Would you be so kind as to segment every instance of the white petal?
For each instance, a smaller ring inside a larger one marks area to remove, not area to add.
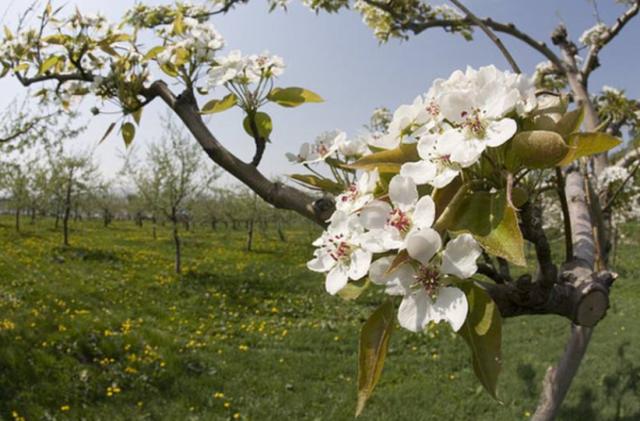
[[[423,196],[416,205],[413,215],[413,223],[415,227],[422,228],[430,228],[434,222],[435,214],[435,205],[432,198],[429,196]]]
[[[329,294],[334,295],[339,291],[347,285],[348,279],[347,269],[343,264],[338,264],[329,272],[326,278],[325,282],[325,286],[326,290]]]
[[[365,228],[370,230],[377,229],[382,229],[385,225],[389,215],[392,210],[391,206],[386,202],[378,200],[374,200],[363,208],[360,214],[360,221]]]
[[[325,272],[331,269],[335,265],[335,261],[329,254],[325,253],[319,253],[315,258],[307,262],[307,268],[312,271],[319,272]]]
[[[425,265],[428,264],[431,259],[440,248],[442,244],[440,236],[436,231],[430,228],[425,228],[409,233],[405,241],[407,251],[410,256]]]
[[[359,243],[361,247],[370,252],[375,253],[380,253],[385,252],[391,249],[393,247],[387,247],[384,242],[383,235],[382,236],[383,230],[381,229],[375,229],[363,234],[359,238]]]
[[[443,254],[441,270],[445,273],[453,275],[461,279],[465,279],[471,277],[477,270],[476,260],[481,255],[481,249],[471,234],[462,234],[447,244]]]
[[[363,277],[368,273],[369,268],[371,264],[372,257],[372,253],[361,249],[356,249],[351,255],[351,263],[349,267],[348,275],[350,279],[355,280],[361,279]]]
[[[400,175],[411,180],[416,184],[420,185],[428,183],[434,178],[436,174],[437,166],[431,162],[423,160],[415,162],[407,162],[401,166]]]
[[[428,316],[430,312],[430,308],[432,304],[430,299],[424,290],[420,289],[411,294],[405,296],[400,305],[398,312],[398,320],[401,326],[413,332],[419,332],[425,329],[428,320]]]
[[[459,173],[459,171],[451,168],[445,168],[441,169],[437,176],[431,181],[431,185],[436,188],[442,188],[448,185],[452,181],[454,180]]]
[[[468,303],[464,292],[458,288],[454,287],[444,287],[439,290],[435,301],[432,306],[430,314],[433,318],[433,321],[437,322],[441,320],[445,320],[449,323],[453,330],[457,332],[463,325],[468,312]]]
[[[389,184],[389,197],[395,206],[404,211],[411,209],[415,204],[418,198],[418,194],[416,184],[410,179],[397,174],[391,180]]]
[[[470,139],[465,141],[463,145],[454,150],[450,157],[451,161],[458,163],[463,167],[467,167],[477,162],[487,145],[486,141],[475,139]]]
[[[372,263],[369,272],[369,278],[373,283],[386,286],[385,292],[390,295],[406,295],[410,293],[410,287],[415,281],[415,271],[411,265],[407,263],[402,264],[389,273],[387,271],[396,256],[388,256],[379,259]]]
[[[501,120],[491,122],[486,129],[485,140],[488,146],[495,147],[500,146],[512,137],[517,132],[517,123],[512,119],[506,118]]]

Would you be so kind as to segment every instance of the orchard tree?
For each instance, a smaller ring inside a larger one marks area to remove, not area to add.
[[[31,188],[30,165],[19,162],[23,157],[19,156],[15,161],[2,162],[0,170],[0,188],[5,191],[8,197],[8,204],[13,211],[15,219],[15,230],[20,233],[21,223],[21,216],[26,209],[28,209],[31,203]]]
[[[197,200],[203,192],[208,190],[213,182],[221,174],[216,166],[204,166],[203,157],[198,145],[191,142],[188,136],[168,118],[163,125],[165,133],[160,142],[151,144],[145,161],[143,165],[130,164],[130,171],[139,192],[151,210],[154,220],[154,236],[156,212],[160,212],[172,223],[172,233],[175,250],[175,272],[181,274],[181,251],[182,245],[179,233],[179,224],[186,216],[192,201]]]
[[[495,397],[501,361],[501,319],[521,315],[555,314],[571,321],[571,336],[560,362],[548,371],[535,420],[554,419],[584,354],[594,326],[604,317],[609,303],[609,289],[616,276],[607,268],[610,231],[604,211],[612,196],[606,191],[596,195],[593,183],[610,165],[608,150],[620,145],[618,117],[601,120],[608,107],[594,102],[587,88],[590,75],[598,68],[600,53],[639,12],[640,0],[620,1],[627,8],[612,25],[600,22],[581,36],[578,44],[562,24],[551,34],[551,46],[531,36],[515,25],[477,16],[458,0],[438,7],[419,0],[314,0],[306,3],[313,9],[334,12],[349,8],[358,10],[379,39],[406,38],[438,27],[471,41],[477,28],[492,40],[514,72],[500,70],[493,66],[454,72],[449,78],[436,80],[428,91],[379,122],[369,137],[349,139],[341,132],[324,133],[289,157],[310,171],[293,177],[313,190],[303,190],[269,180],[258,169],[274,123],[266,112],[272,104],[289,107],[322,100],[317,94],[302,88],[276,86],[283,69],[282,58],[265,54],[247,56],[235,51],[222,56],[223,38],[207,20],[246,0],[222,0],[193,5],[181,3],[164,6],[134,5],[117,24],[77,11],[65,17],[49,4],[43,9],[38,27],[8,30],[0,50],[1,64],[25,86],[38,86],[37,96],[64,109],[71,108],[75,98],[92,95],[99,101],[92,113],[119,111],[122,117],[108,128],[107,135],[118,125],[126,145],[132,143],[145,106],[158,99],[177,115],[210,159],[274,206],[293,210],[326,228],[308,268],[326,274],[326,291],[353,298],[365,287],[379,284],[387,294],[401,296],[397,318],[402,327],[420,333],[428,323],[445,321],[470,345],[473,368],[483,386]],[[396,299],[383,301],[361,329],[358,414],[380,377],[395,318]],[[252,161],[242,162],[226,148],[203,121],[202,114],[221,112],[235,106],[246,113],[242,125],[256,145]],[[543,224],[545,213],[539,197],[551,186],[562,217],[565,257],[563,262],[554,261]],[[499,36],[513,37],[545,59],[534,78],[525,77]],[[512,279],[507,265],[525,266],[524,241],[535,248],[537,271]],[[626,149],[622,162],[637,161],[637,152]],[[286,6],[286,1],[271,0],[270,7]],[[313,168],[321,163],[328,166],[325,172]],[[147,46],[141,40],[154,38]]]

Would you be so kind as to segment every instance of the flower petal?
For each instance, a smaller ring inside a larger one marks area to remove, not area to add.
[[[441,320],[445,320],[449,323],[453,330],[457,332],[463,325],[468,312],[468,304],[465,293],[457,287],[443,287],[438,292],[437,297],[432,306],[430,314],[433,318],[433,321],[437,322]]]
[[[423,196],[417,203],[413,215],[413,223],[415,227],[422,228],[430,228],[434,222],[435,214],[435,205],[432,198],[429,196]]]
[[[405,240],[405,242],[408,254],[413,258],[425,265],[428,264],[431,259],[441,247],[442,243],[440,236],[436,231],[430,228],[426,228],[410,232]]]
[[[414,206],[418,199],[418,193],[416,185],[411,179],[399,175],[395,175],[391,180],[389,184],[389,196],[394,205],[398,208],[404,211],[411,209]]]
[[[351,260],[348,272],[349,279],[356,280],[363,278],[368,272],[369,268],[371,264],[372,257],[372,253],[361,249],[356,249],[351,255]]]
[[[362,224],[365,228],[370,230],[377,229],[382,229],[386,223],[389,215],[392,210],[391,206],[386,202],[378,200],[374,200],[363,208],[360,214],[360,219]]]
[[[415,184],[420,185],[428,183],[435,177],[436,173],[437,167],[434,163],[423,160],[415,162],[408,162],[402,165],[400,171],[401,176],[411,179]]]
[[[430,313],[431,301],[424,290],[420,289],[411,294],[405,296],[400,305],[398,312],[398,320],[401,326],[413,332],[421,332],[426,326],[428,313]]]
[[[406,295],[410,293],[410,287],[414,280],[415,271],[411,265],[407,263],[402,264],[389,273],[387,271],[391,265],[395,257],[393,256],[385,256],[373,262],[369,270],[369,278],[373,283],[386,286],[385,292],[390,295]]]
[[[481,248],[471,234],[462,234],[453,240],[448,242],[443,254],[441,270],[445,273],[453,275],[461,279],[465,279],[470,277],[477,272],[476,260],[481,254]]]
[[[343,264],[338,264],[328,273],[325,282],[325,286],[326,290],[329,294],[334,295],[338,292],[345,287],[348,281],[348,276],[347,269]]]
[[[325,253],[318,253],[318,255],[313,259],[307,262],[307,268],[312,271],[319,272],[325,272],[331,269],[335,265],[335,261],[329,254]]]
[[[496,147],[501,145],[511,138],[517,132],[517,124],[513,119],[505,118],[498,121],[492,121],[486,129],[485,140],[488,146]]]

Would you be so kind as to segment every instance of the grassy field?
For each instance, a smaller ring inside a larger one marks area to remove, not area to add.
[[[69,249],[60,248],[61,234],[52,230],[52,221],[41,221],[16,234],[8,217],[0,222],[0,419],[175,420],[281,419],[300,420],[347,420],[353,417],[356,394],[356,349],[359,326],[380,299],[377,291],[369,291],[354,304],[328,295],[323,290],[322,277],[305,270],[315,232],[288,232],[288,243],[279,242],[275,233],[257,236],[254,253],[244,253],[244,232],[199,230],[185,235],[185,273],[179,277],[172,274],[172,247],[168,230],[152,241],[150,229],[121,221],[106,229],[91,221],[74,225]],[[444,327],[420,336],[396,329],[382,379],[361,420],[508,420],[527,419],[535,407],[541,380],[547,366],[558,358],[568,333],[568,322],[555,317],[530,317],[506,320],[503,334],[504,369],[499,388],[502,405],[483,392],[472,372],[465,343]],[[638,229],[619,255],[616,269],[621,275],[614,288],[608,317],[596,329],[588,354],[567,399],[561,420],[640,420],[640,283]]]

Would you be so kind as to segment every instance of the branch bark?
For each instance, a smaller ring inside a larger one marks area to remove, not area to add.
[[[251,163],[245,163],[234,155],[223,146],[209,130],[202,119],[193,93],[188,90],[176,97],[163,81],[156,81],[142,93],[148,98],[159,97],[175,112],[212,160],[221,167],[257,193],[264,200],[278,208],[292,210],[323,226],[333,212],[335,205],[332,199],[326,197],[318,199],[296,189],[279,182],[273,182],[268,179]]]

